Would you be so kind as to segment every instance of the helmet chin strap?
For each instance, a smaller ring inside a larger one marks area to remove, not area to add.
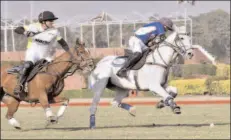
[[[44,23],[47,28],[45,30],[49,29],[49,25],[48,27],[45,20]]]
[[[48,30],[49,28],[51,27],[47,26],[46,21],[45,24]]]

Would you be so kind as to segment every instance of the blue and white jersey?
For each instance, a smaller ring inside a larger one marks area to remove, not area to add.
[[[151,22],[153,23],[146,24],[142,27],[135,31],[135,36],[141,40],[144,44],[146,44],[151,36],[152,35],[160,35],[165,34],[164,26],[159,22]]]

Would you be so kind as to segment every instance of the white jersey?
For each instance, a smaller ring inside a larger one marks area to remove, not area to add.
[[[28,49],[26,53],[26,61],[31,61],[35,63],[37,61],[44,58],[45,59],[46,59],[49,61],[53,60],[53,57],[55,53],[55,46],[57,45],[56,42],[63,38],[60,36],[60,32],[55,28],[47,29],[48,30],[43,30],[40,23],[34,23],[36,24],[32,24],[27,27],[24,27],[26,31],[30,31],[39,34],[37,34],[32,37],[28,37],[28,43],[27,47]]]

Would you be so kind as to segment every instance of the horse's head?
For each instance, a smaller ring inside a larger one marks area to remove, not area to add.
[[[191,43],[191,38],[186,34],[188,33],[181,33],[176,31],[172,33],[165,41],[168,43],[170,43],[173,49],[178,52],[178,54],[182,55],[183,57],[191,59],[193,56],[193,49]]]
[[[77,39],[76,42],[76,46],[73,48],[74,50],[75,51],[71,53],[74,53],[75,59],[71,61],[76,61],[73,63],[79,63],[79,67],[82,71],[84,74],[89,72],[93,70],[95,66],[93,62],[93,59],[91,57],[90,52],[86,47],[85,49],[85,44],[82,40],[81,42],[80,39]]]

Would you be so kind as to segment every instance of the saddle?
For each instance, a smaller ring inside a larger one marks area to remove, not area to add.
[[[31,69],[27,76],[25,76],[26,80],[23,92],[23,94],[27,94],[28,90],[27,86],[28,82],[29,82],[39,73],[46,72],[46,69],[49,63],[51,63],[44,59],[39,60],[41,61],[36,62],[34,66]],[[63,90],[64,86],[64,78],[58,78],[60,79],[56,80],[55,84],[54,84],[48,89],[46,89],[46,90],[48,94],[48,100],[50,100],[59,95],[59,93]],[[8,74],[15,74],[19,76],[20,74],[20,72],[23,67],[22,65],[17,65],[19,66],[14,66],[14,67],[8,70],[7,71]],[[25,101],[27,101],[26,99]]]
[[[51,62],[46,61],[48,60],[42,59],[37,62],[35,64],[31,69],[29,73],[23,78],[27,79],[25,80],[26,82],[24,83],[29,82],[35,77],[38,72],[39,72],[49,64]],[[23,69],[23,65],[17,65],[19,66],[14,66],[14,67],[8,70],[7,71],[8,74],[15,74],[19,76],[20,74],[21,69]]]
[[[148,49],[144,51],[141,58],[140,57],[140,61],[139,59],[138,62],[134,64],[133,65],[129,70],[138,70],[145,64],[146,60],[147,57],[150,52],[150,50]],[[130,50],[126,49],[125,50],[125,55],[123,56],[118,56],[113,62],[114,65],[118,66],[118,64],[115,64],[118,59],[122,59],[126,60],[124,62],[127,60],[130,55],[132,55],[132,52]],[[120,63],[119,66],[123,65],[125,63]]]

